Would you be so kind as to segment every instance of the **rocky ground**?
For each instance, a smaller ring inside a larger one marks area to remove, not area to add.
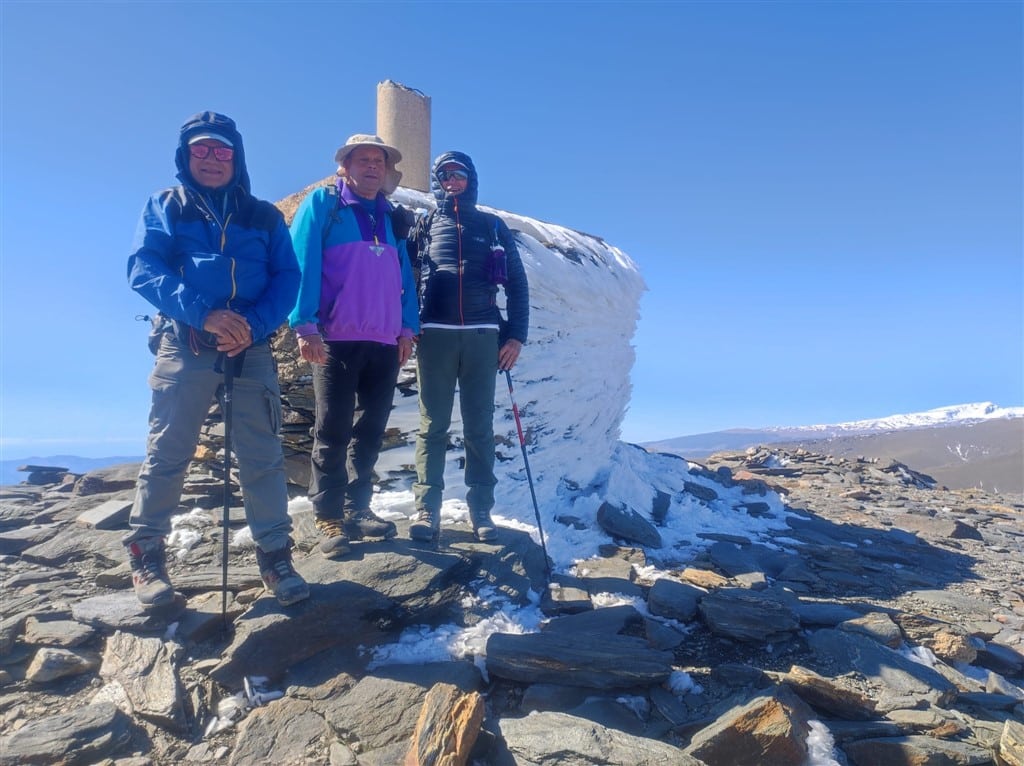
[[[716,455],[691,469],[685,491],[705,504],[732,498],[732,513],[775,514],[774,495],[785,497],[786,525],[767,543],[732,535],[707,535],[701,552],[680,568],[654,568],[648,556],[665,504],[648,509],[603,508],[597,517],[610,536],[602,555],[545,585],[544,556],[527,534],[504,529],[495,545],[475,544],[467,528],[447,526],[439,549],[409,543],[405,524],[394,542],[361,544],[348,560],[328,563],[313,550],[315,535],[309,517],[296,515],[297,565],[313,586],[310,600],[284,610],[261,592],[252,549],[241,537],[231,542],[227,605],[221,595],[221,480],[207,464],[195,464],[183,500],[194,538],[170,569],[181,599],[164,613],[144,613],[136,605],[121,547],[137,466],[125,466],[78,476],[40,469],[0,493],[0,764],[68,763],[165,764],[192,762],[363,765],[403,764],[706,764],[710,766],[1024,764],[1024,505],[1020,498],[944,489],[904,465],[766,448]],[[504,606],[529,607],[539,593],[547,622],[538,633],[483,632],[461,659],[415,665],[374,665],[373,648],[392,644],[407,626],[487,625]],[[245,526],[240,508],[232,508],[231,533]]]

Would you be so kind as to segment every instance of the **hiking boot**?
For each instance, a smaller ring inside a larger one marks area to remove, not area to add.
[[[165,546],[162,538],[147,538],[130,543],[127,547],[135,593],[141,605],[148,608],[164,606],[173,602],[175,593],[167,575],[165,556]]]
[[[425,542],[435,542],[439,539],[440,531],[440,512],[422,509],[418,512],[414,521],[410,526],[410,539]]]
[[[324,557],[330,559],[338,559],[349,553],[348,537],[342,519],[332,518],[318,518],[314,519],[316,528],[325,538],[319,544],[319,549]]]
[[[290,542],[276,551],[266,552],[257,547],[257,559],[262,580],[267,590],[273,594],[281,605],[287,606],[305,599],[310,595],[309,586],[294,568],[292,563]]]
[[[488,510],[476,510],[470,509],[470,518],[476,539],[481,542],[491,542],[497,539],[497,530]]]
[[[344,515],[344,531],[351,540],[383,540],[395,537],[397,533],[396,525],[377,516],[368,509],[360,510],[346,511]]]

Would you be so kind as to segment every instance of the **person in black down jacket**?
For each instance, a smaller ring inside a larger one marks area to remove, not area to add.
[[[493,419],[497,372],[512,369],[527,338],[529,311],[528,279],[510,230],[500,218],[477,209],[478,175],[469,155],[452,151],[441,154],[433,163],[431,186],[438,208],[421,222],[412,236],[420,269],[420,325],[417,352],[417,368],[421,422],[416,443],[417,482],[413,485],[417,514],[409,532],[413,539],[430,542],[438,540],[448,434],[456,387],[459,391],[465,449],[466,500],[477,540],[492,541],[497,535],[490,513],[494,505],[494,442]],[[508,321],[503,320],[496,301],[499,285],[505,292]]]

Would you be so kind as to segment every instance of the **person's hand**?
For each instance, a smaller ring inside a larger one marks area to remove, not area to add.
[[[398,345],[399,367],[403,366],[408,361],[412,354],[413,350],[413,338],[404,336],[398,338]]]
[[[204,321],[203,329],[214,335],[217,341],[217,350],[231,357],[238,355],[251,345],[253,341],[251,329],[245,317],[229,309],[220,309],[209,312]]]
[[[511,370],[518,359],[522,348],[522,343],[515,339],[510,339],[503,344],[499,351],[498,366],[501,371]]]
[[[245,341],[238,343],[229,340],[225,341],[218,339],[217,351],[225,353],[227,357],[234,357],[240,354],[251,345],[251,341]]]
[[[310,335],[299,336],[297,340],[299,352],[302,358],[310,363],[319,364],[325,364],[327,360],[327,350],[321,334],[308,334]]]
[[[206,317],[202,329],[216,336],[219,350],[227,350],[220,347],[223,346],[235,347],[242,344],[244,348],[252,343],[251,329],[245,317],[229,309],[217,309],[209,312]]]

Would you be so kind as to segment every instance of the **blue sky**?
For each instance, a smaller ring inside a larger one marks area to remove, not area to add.
[[[126,286],[125,265],[138,214],[148,194],[173,182],[177,127],[196,110],[215,109],[235,118],[244,136],[255,194],[275,201],[333,172],[333,151],[350,133],[374,131],[376,83],[390,78],[432,97],[434,152],[458,148],[472,155],[481,173],[481,203],[601,236],[636,260],[649,287],[641,303],[633,399],[623,427],[624,439],[643,441],[727,428],[840,422],[976,401],[1024,404],[1024,257],[1022,253],[1022,5],[1016,2],[624,3],[56,3],[3,1],[0,187],[0,456],[142,454],[148,408],[146,325],[133,319],[150,309]]]

